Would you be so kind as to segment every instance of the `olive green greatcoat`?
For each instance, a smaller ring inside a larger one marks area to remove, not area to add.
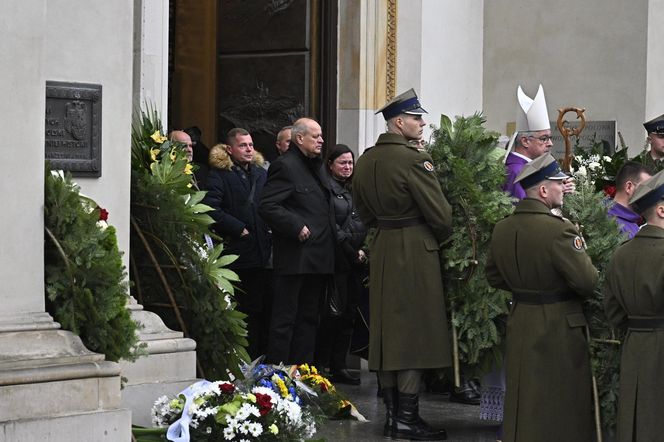
[[[664,439],[664,420],[659,406],[664,395],[664,330],[628,330],[622,346],[618,411],[617,442],[646,441],[658,441]],[[626,326],[627,316],[644,317],[664,317],[664,229],[646,224],[635,237],[618,248],[611,259],[603,289],[606,314],[610,322],[617,327]]]
[[[512,306],[507,325],[506,348],[506,393],[504,413],[504,442],[590,442],[595,440],[592,407],[590,359],[585,330],[587,323],[582,310],[581,297],[591,297],[598,275],[583,247],[582,241],[575,227],[567,220],[552,214],[546,205],[538,200],[527,198],[517,204],[514,214],[497,223],[492,234],[486,270],[487,279],[492,286],[514,292],[538,294],[543,297],[556,293],[573,293],[579,297],[568,301],[537,305],[515,302]]]
[[[365,152],[357,161],[353,178],[353,194],[357,211],[365,225],[375,227],[378,219],[394,220],[423,217],[424,223],[408,227],[392,229],[378,228],[370,250],[370,335],[369,366],[371,370],[395,370],[437,368],[452,365],[438,245],[449,234],[451,223],[451,208],[442,192],[434,172],[430,156],[409,146],[405,138],[396,134],[386,133],[379,136],[376,146]]]
[[[655,159],[651,156],[650,151],[645,151],[640,154],[632,159],[632,161],[638,162],[642,164],[650,170],[652,174],[656,173],[664,168],[664,159]]]

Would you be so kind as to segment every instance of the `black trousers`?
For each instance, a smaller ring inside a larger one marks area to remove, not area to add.
[[[240,278],[240,282],[236,283],[235,298],[237,302],[237,310],[247,315],[246,319],[249,344],[247,350],[252,360],[266,353],[268,342],[268,335],[272,289],[272,271],[264,268],[252,268],[248,269],[238,269],[234,270]]]
[[[292,364],[313,363],[321,298],[327,279],[330,275],[316,274],[304,274],[300,275],[274,275],[274,293],[268,345],[267,362],[275,364],[282,362],[286,364]]]

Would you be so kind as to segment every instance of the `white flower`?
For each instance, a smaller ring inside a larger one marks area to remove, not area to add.
[[[206,432],[207,434],[211,434],[212,432],[212,428],[210,427],[206,427]]]
[[[238,421],[242,421],[246,420],[249,416],[260,417],[259,409],[255,406],[250,404],[244,403],[240,408],[236,414],[235,417]]]
[[[590,163],[589,162],[588,168],[593,171],[598,168],[600,167],[600,163],[594,161]]]
[[[249,431],[253,437],[257,437],[261,435],[263,433],[263,429],[260,423],[251,423],[247,426],[249,427]]]
[[[600,156],[598,154],[594,154],[589,157],[589,162],[599,162],[600,160]]]
[[[249,428],[250,422],[245,421],[240,424],[239,429],[240,433],[245,434],[249,434]]]
[[[300,420],[302,415],[302,411],[299,405],[292,401],[284,400],[280,400],[276,406],[277,411],[281,414],[285,414],[289,422],[293,424],[298,424]]]
[[[612,160],[612,158],[608,156],[604,156],[603,159],[604,162],[609,162],[609,164]]]
[[[223,433],[224,439],[228,440],[232,440],[235,436],[234,430],[229,427],[225,427],[227,428],[224,428]]]
[[[587,171],[585,166],[580,166],[577,171],[576,174],[576,175],[584,177],[587,176]]]

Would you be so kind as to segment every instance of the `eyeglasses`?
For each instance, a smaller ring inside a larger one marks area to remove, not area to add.
[[[531,138],[539,140],[540,142],[545,143],[552,140],[554,138],[550,135],[546,135],[538,137],[532,136],[528,136],[528,138]]]

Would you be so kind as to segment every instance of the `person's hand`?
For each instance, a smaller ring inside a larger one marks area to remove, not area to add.
[[[362,263],[366,262],[367,259],[366,254],[364,251],[365,250],[360,249],[358,252],[358,260],[361,264]]]
[[[306,225],[305,225],[300,232],[298,236],[299,241],[302,242],[306,241],[309,237],[310,236],[310,232]]]
[[[566,194],[570,194],[575,192],[575,188],[576,188],[573,178],[568,178],[563,181],[563,193]]]
[[[245,228],[244,228],[240,235],[240,237],[244,237],[248,235],[249,235],[249,231]]]

